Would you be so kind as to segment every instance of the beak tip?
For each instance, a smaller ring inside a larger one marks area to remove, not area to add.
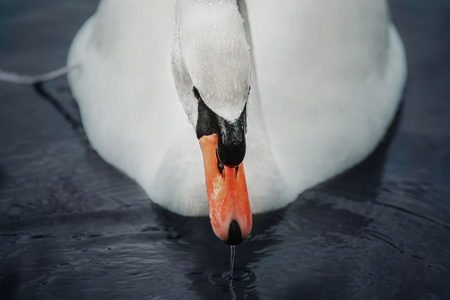
[[[237,245],[243,242],[243,240],[241,230],[238,222],[234,219],[230,222],[230,223],[228,235],[228,239],[225,242],[226,244],[231,245]]]

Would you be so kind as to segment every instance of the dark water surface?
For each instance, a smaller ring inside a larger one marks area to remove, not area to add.
[[[404,41],[408,57],[409,77],[402,107],[386,139],[371,157],[353,169],[306,192],[287,208],[255,217],[254,230],[249,240],[236,248],[233,286],[237,299],[450,299],[450,17],[450,1],[391,0],[392,17]],[[208,219],[181,217],[153,205],[139,186],[103,161],[87,144],[65,77],[36,86],[24,86],[0,82],[0,299],[232,299],[228,279],[231,249],[213,236]],[[95,9],[96,1],[18,0],[1,0],[0,5],[0,69],[32,74],[50,71],[63,66],[71,40],[82,23]]]

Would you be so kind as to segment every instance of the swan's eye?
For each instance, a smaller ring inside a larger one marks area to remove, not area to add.
[[[250,96],[251,86],[249,86],[248,92],[248,96],[249,94]]]
[[[194,86],[193,89],[194,96],[196,97],[198,101],[201,101],[201,97],[197,88]]]

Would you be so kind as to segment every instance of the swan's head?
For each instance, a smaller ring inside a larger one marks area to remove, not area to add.
[[[238,244],[249,235],[252,225],[252,218],[247,191],[243,163],[246,146],[245,138],[246,126],[246,106],[250,89],[250,77],[251,73],[249,48],[246,38],[242,19],[235,1],[221,1],[181,0],[177,2],[176,17],[176,24],[172,54],[172,70],[179,97],[190,122],[193,126],[200,143],[204,161],[210,220],[214,233],[222,240],[230,244]]]

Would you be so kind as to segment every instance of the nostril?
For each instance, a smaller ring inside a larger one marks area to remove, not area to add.
[[[233,219],[230,223],[228,236],[228,240],[225,242],[229,245],[236,245],[242,243],[243,241],[240,227],[237,221]]]
[[[217,166],[221,174],[223,173],[224,166],[220,160],[217,153],[217,148],[216,150],[216,156],[217,162]]]

